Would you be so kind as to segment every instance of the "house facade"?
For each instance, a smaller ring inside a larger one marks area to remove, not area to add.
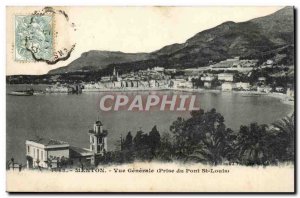
[[[107,139],[108,131],[103,129],[101,121],[97,120],[93,125],[93,129],[88,131],[89,139],[89,148],[83,148],[71,146],[66,142],[45,138],[37,138],[30,140],[26,140],[26,152],[27,168],[55,168],[59,167],[63,163],[75,165],[85,163],[94,166],[98,164],[100,158],[104,156],[107,150]]]
[[[30,140],[26,140],[26,149],[27,167],[30,168],[40,167],[47,168],[49,167],[49,163],[50,159],[56,160],[61,159],[63,158],[68,159],[70,158],[69,151],[69,144],[65,142],[51,139],[43,138],[38,138],[36,139]]]

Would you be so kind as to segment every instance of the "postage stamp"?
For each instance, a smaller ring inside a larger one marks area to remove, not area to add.
[[[15,18],[15,61],[35,61],[34,57],[38,59],[50,59],[53,55],[53,19],[51,15],[41,15],[43,16],[35,15],[16,15]]]

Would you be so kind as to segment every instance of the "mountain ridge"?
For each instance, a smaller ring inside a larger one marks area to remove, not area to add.
[[[177,43],[165,46],[155,51],[148,53],[130,53],[92,50],[85,52],[77,59],[73,61],[68,65],[51,71],[48,73],[59,73],[70,72],[82,69],[86,69],[94,71],[111,68],[113,66],[121,70],[128,70],[145,69],[149,67],[159,66],[167,68],[182,68],[206,66],[211,62],[216,62],[236,56],[243,58],[256,59],[263,61],[268,58],[274,58],[278,52],[282,53],[285,58],[283,62],[289,64],[293,64],[294,34],[294,11],[293,7],[285,7],[269,15],[238,23],[231,21],[224,22],[212,28],[200,32],[188,39],[183,43]]]

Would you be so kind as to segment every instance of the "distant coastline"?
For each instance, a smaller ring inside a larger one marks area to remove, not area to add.
[[[141,91],[176,91],[187,92],[206,93],[223,93],[221,92],[231,93],[246,94],[250,96],[266,96],[275,98],[280,99],[281,102],[285,104],[294,106],[294,101],[292,100],[288,100],[292,97],[288,97],[286,94],[280,93],[264,93],[256,91],[224,91],[216,89],[201,89],[175,88],[136,88],[116,89],[112,89],[106,88],[108,89],[93,89],[89,90],[85,89],[81,90],[85,93],[90,92],[122,92]]]
[[[283,104],[288,104],[286,105],[294,106],[295,101],[290,99],[294,99],[282,93],[276,93],[274,92],[270,93],[266,93],[255,91],[234,91],[236,90],[230,91],[224,91],[217,89],[207,89],[199,88],[195,89],[191,88],[151,88],[147,87],[143,88],[139,88],[133,87],[135,88],[111,88],[91,89],[82,89],[82,93],[97,92],[123,92],[144,91],[177,91],[193,93],[193,92],[198,93],[223,93],[221,92],[231,93],[244,94],[248,96],[254,97],[255,96],[266,96],[276,98],[280,100]],[[28,84],[18,84],[25,87],[35,86],[36,85]],[[48,94],[68,94],[66,93],[45,93]],[[51,86],[47,84],[38,84],[37,86],[41,85],[44,86]]]

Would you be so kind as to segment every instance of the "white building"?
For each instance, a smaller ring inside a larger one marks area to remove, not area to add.
[[[179,82],[177,86],[180,88],[193,88],[193,83],[189,81],[181,81],[183,82]]]
[[[214,76],[205,76],[201,77],[202,82],[203,81],[207,81],[210,82],[214,80],[216,77]]]
[[[207,88],[211,88],[212,86],[212,85],[211,81],[205,81],[204,83],[204,87]]]
[[[259,77],[258,80],[259,82],[265,84],[266,82],[266,77]]]
[[[160,72],[164,72],[166,70],[162,67],[155,67],[154,66],[153,71]]]
[[[157,80],[156,83],[156,87],[164,88],[168,88],[169,81],[167,80]]]
[[[188,81],[192,81],[192,79],[198,79],[200,77],[196,75],[191,76],[193,75],[189,76],[188,77]]]
[[[229,82],[224,82],[221,87],[222,89],[222,91],[232,91],[235,87],[235,83]]]
[[[112,83],[114,83],[114,88],[121,88],[122,86],[122,82],[120,81],[116,81]]]
[[[66,86],[60,85],[53,85],[55,86],[50,86],[46,88],[46,92],[49,93],[68,93],[72,91],[72,89],[69,89],[71,88]]]
[[[101,79],[102,83],[103,82],[111,81],[111,76],[102,76]]]
[[[177,69],[165,69],[165,71],[172,73],[176,73]]]
[[[62,159],[62,158],[69,159],[69,144],[65,142],[61,141],[43,138],[37,138],[39,139],[31,140],[26,140],[26,150],[27,164],[27,168],[34,168],[39,166],[44,168],[48,168],[49,164],[49,160],[57,160],[55,161]]]
[[[284,90],[284,88],[282,87],[275,87],[276,92],[283,92]]]
[[[216,76],[210,75],[209,76],[205,76],[201,77],[201,80],[204,81],[204,87],[207,88],[211,88],[212,84],[212,82],[215,78],[216,80]]]
[[[150,88],[154,88],[156,85],[156,81],[154,80],[150,80],[149,82],[149,86]]]
[[[258,86],[257,89],[258,92],[270,93],[272,90],[272,88],[268,86]]]
[[[222,73],[218,74],[218,80],[223,81],[232,82],[233,80],[233,74],[229,73]]]
[[[174,79],[170,81],[170,87],[175,88],[193,88],[193,83],[184,79]]]
[[[235,88],[241,89],[244,90],[250,90],[250,83],[242,82],[237,82],[235,86]]]
[[[35,168],[39,167],[44,168],[60,168],[63,164],[67,164],[71,162],[72,165],[82,165],[82,163],[86,163],[93,166],[97,165],[99,161],[107,151],[107,139],[108,131],[103,129],[101,121],[97,120],[94,124],[92,129],[88,131],[89,139],[89,148],[83,148],[71,146],[65,142],[51,139],[43,138],[39,138],[32,140],[26,140],[26,150],[27,168]]]

